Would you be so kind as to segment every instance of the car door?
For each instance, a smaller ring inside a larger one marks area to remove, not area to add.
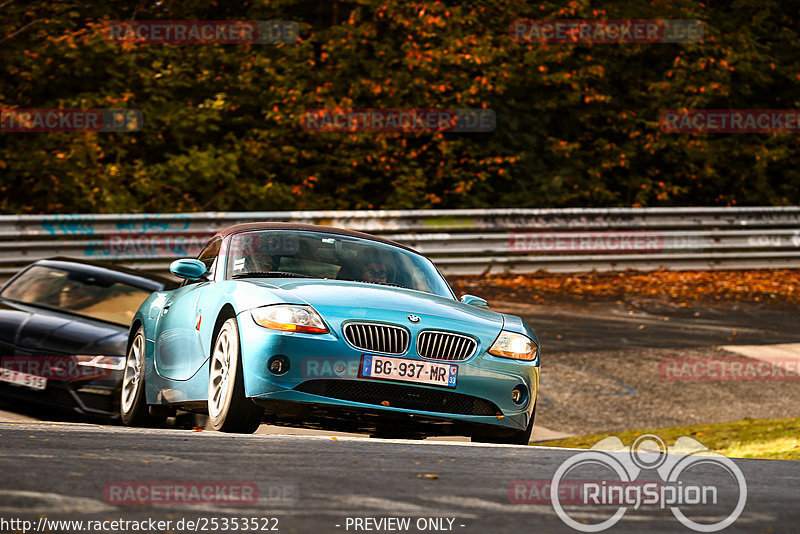
[[[222,240],[216,239],[205,248],[198,258],[209,269],[208,280],[186,281],[183,286],[171,293],[163,307],[158,325],[154,356],[155,368],[159,375],[172,380],[186,380],[192,377],[208,357],[203,348],[200,335],[201,311],[198,306],[203,294],[213,282],[217,256]]]

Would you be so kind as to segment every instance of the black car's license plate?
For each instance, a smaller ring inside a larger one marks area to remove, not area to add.
[[[43,377],[38,376],[6,368],[0,367],[0,381],[16,385],[26,386],[27,387],[38,390],[42,390],[46,388],[47,379]]]

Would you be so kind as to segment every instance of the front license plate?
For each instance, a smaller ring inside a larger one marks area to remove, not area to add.
[[[400,381],[435,385],[456,388],[458,366],[453,364],[442,364],[398,358],[369,355],[363,355],[359,373],[359,377],[368,378]]]
[[[10,369],[0,367],[0,381],[23,386],[38,390],[42,390],[45,389],[47,380],[46,378],[17,371]]]

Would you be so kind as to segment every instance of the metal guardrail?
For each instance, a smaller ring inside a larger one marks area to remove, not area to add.
[[[7,275],[33,260],[57,255],[116,262],[163,273],[174,258],[196,256],[203,244],[219,229],[236,223],[256,221],[283,221],[344,227],[381,235],[411,247],[432,258],[446,275],[533,271],[570,272],[634,269],[800,268],[800,207],[750,207],[742,208],[668,208],[433,210],[262,212],[97,215],[93,214],[0,216],[0,275]]]

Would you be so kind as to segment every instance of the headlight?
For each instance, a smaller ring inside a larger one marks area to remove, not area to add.
[[[537,355],[537,346],[531,339],[524,335],[506,331],[502,331],[489,350],[489,353],[500,357],[524,360],[534,360]]]
[[[77,355],[73,357],[77,360],[78,365],[82,366],[113,370],[123,370],[125,365],[125,358],[123,357],[95,355]]]
[[[311,306],[289,305],[272,305],[251,310],[251,314],[255,322],[263,327],[276,330],[321,334],[329,331],[319,314]]]

